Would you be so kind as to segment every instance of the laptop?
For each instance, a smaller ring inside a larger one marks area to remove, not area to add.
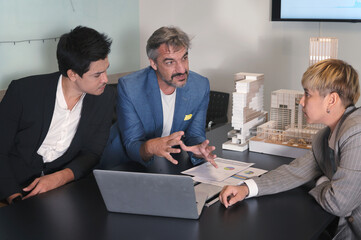
[[[194,182],[190,176],[147,173],[129,172],[120,171],[100,170],[93,170],[95,178],[108,211],[113,212],[148,215],[193,219],[198,219],[208,196],[206,192],[199,191],[197,194],[195,193]]]

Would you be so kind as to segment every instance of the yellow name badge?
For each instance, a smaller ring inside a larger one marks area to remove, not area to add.
[[[192,114],[187,114],[189,115],[185,115],[184,121],[190,120],[192,118]]]

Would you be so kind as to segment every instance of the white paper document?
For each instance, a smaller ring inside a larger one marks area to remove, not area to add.
[[[215,160],[216,164],[217,162],[218,168],[216,168],[208,162],[198,166],[192,168],[182,172],[184,174],[191,175],[197,178],[206,180],[215,181],[219,181],[217,182],[223,181],[228,178],[237,173],[248,168],[254,164],[255,163],[248,163],[220,158],[216,158]]]
[[[222,187],[228,185],[240,185],[244,180],[257,176],[259,176],[267,172],[267,170],[265,170],[257,168],[250,167],[246,169],[235,174],[228,178],[223,181],[214,181],[202,178],[197,177],[193,177],[193,180],[199,182],[210,184]]]

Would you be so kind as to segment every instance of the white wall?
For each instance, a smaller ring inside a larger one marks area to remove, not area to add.
[[[193,45],[190,51],[190,63],[191,69],[209,78],[213,90],[224,91],[230,93],[234,91],[233,74],[239,71],[265,73],[265,109],[269,110],[270,92],[282,88],[302,90],[300,83],[301,76],[308,66],[308,50],[310,37],[325,36],[337,37],[339,41],[339,58],[348,62],[361,72],[361,50],[358,46],[361,36],[361,23],[278,22],[270,22],[270,8],[271,0],[185,0],[181,1],[171,0],[51,0],[0,0],[0,42],[53,37],[57,37],[78,25],[85,25],[107,34],[113,39],[112,51],[109,57],[111,66],[108,73],[129,72],[148,65],[145,49],[146,41],[153,31],[162,26],[167,25],[179,26],[193,37]],[[57,71],[57,65],[55,53],[57,41],[46,41],[45,42],[17,43],[0,43],[0,89],[6,88],[11,80],[30,75]]]
[[[339,58],[349,62],[361,73],[361,50],[358,46],[361,38],[361,24],[347,23],[290,22],[270,22],[270,16],[271,0],[185,0],[181,1],[173,0],[139,0],[140,18],[140,62],[142,67],[147,66],[148,62],[145,51],[146,41],[153,31],[164,25],[173,25],[178,26],[193,37],[192,46],[189,56],[191,69],[209,78],[212,90],[222,91],[232,93],[234,89],[233,74],[239,72],[265,73],[265,110],[269,111],[270,95],[272,91],[283,88],[288,89],[302,90],[300,82],[303,73],[308,66],[309,44],[309,37],[337,37],[339,41]]]
[[[114,73],[132,71],[139,69],[139,2],[131,0],[32,0],[1,0],[0,2],[0,89],[6,89],[11,80],[30,75],[53,72],[58,70],[56,56],[56,47],[58,42],[53,40],[42,42],[37,41],[18,43],[1,43],[5,41],[17,41],[29,39],[37,39],[53,37],[58,37],[74,28],[78,25],[88,26],[106,34],[113,39],[110,56],[109,55],[110,65],[108,73]]]

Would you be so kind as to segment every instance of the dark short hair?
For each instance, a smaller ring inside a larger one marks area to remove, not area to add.
[[[179,48],[183,47],[187,49],[187,51],[190,47],[190,40],[187,34],[180,29],[176,27],[162,27],[158,29],[157,29],[148,40],[147,43],[146,50],[148,58],[154,60],[155,62],[158,56],[158,49],[161,44],[165,43],[168,47],[171,46],[176,49]]]
[[[61,35],[57,48],[57,54],[58,64],[59,70],[62,75],[68,77],[66,72],[70,69],[77,73],[81,77],[88,71],[91,63],[92,62],[105,59],[110,52],[110,48],[112,41],[105,34],[101,34],[94,29],[82,26],[77,26],[76,28],[65,34]]]

